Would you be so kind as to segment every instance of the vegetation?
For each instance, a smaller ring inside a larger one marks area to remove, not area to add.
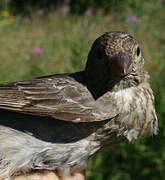
[[[148,1],[142,0],[137,1],[129,0],[124,1],[120,0],[101,0],[103,1],[90,0],[88,5],[86,0],[79,1],[63,1],[58,7],[45,10],[39,5],[34,11],[31,5],[24,5],[24,12],[28,10],[27,14],[22,13],[16,5],[12,6],[10,0],[2,0],[0,3],[0,60],[0,82],[13,81],[51,74],[77,71],[83,69],[85,64],[88,52],[93,41],[100,35],[106,31],[119,30],[130,32],[139,42],[146,61],[146,67],[150,73],[151,77],[151,82],[156,99],[156,107],[159,120],[159,125],[160,131],[158,136],[154,137],[144,138],[133,144],[123,144],[110,148],[94,157],[89,164],[87,172],[88,180],[141,180],[145,179],[156,180],[165,180],[165,126],[163,122],[165,115],[165,85],[164,81],[165,73],[165,34],[164,27],[165,9],[165,4],[164,0],[152,0]],[[33,1],[27,1],[32,3]]]

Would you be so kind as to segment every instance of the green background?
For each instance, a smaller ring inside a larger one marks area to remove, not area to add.
[[[165,180],[165,126],[163,121],[165,116],[165,22],[165,0],[102,0],[98,1],[94,0],[72,0],[58,1],[44,0],[36,1],[0,0],[0,82],[14,81],[24,79],[29,79],[37,76],[82,70],[84,67],[88,53],[92,43],[95,39],[106,31],[119,30],[126,31],[133,35],[139,42],[144,57],[146,61],[146,68],[149,72],[151,76],[151,83],[156,100],[156,108],[159,121],[159,134],[155,137],[149,137],[140,139],[134,144],[123,144],[112,147],[108,147],[102,152],[94,156],[89,163],[87,171],[87,180],[141,180],[145,179],[156,180]],[[5,15],[6,11],[10,14]]]

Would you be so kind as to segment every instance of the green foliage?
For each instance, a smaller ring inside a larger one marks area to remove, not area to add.
[[[60,11],[52,12],[46,17],[41,17],[34,12],[30,18],[25,18],[15,17],[13,24],[4,25],[0,23],[0,47],[1,51],[0,56],[0,82],[13,81],[23,79],[27,79],[38,76],[56,73],[71,72],[83,69],[88,52],[93,40],[106,31],[119,30],[128,31],[139,40],[143,54],[146,60],[146,66],[151,76],[151,82],[156,99],[156,107],[159,120],[160,133],[155,137],[143,138],[134,144],[123,144],[108,148],[103,152],[97,154],[91,161],[88,168],[87,173],[88,180],[141,180],[145,179],[156,180],[164,180],[165,174],[165,126],[163,122],[165,115],[165,85],[164,81],[165,73],[164,69],[165,65],[165,38],[164,23],[165,14],[163,1],[147,1],[143,0],[135,1],[130,0],[122,1],[123,0],[113,1],[108,0],[98,1],[94,0],[89,2],[89,6],[94,7],[103,7],[107,8],[110,2],[112,4],[110,14],[105,15],[102,11],[97,11],[89,17],[84,15],[79,16],[63,15]],[[117,3],[119,8],[123,7],[125,9],[119,13],[115,9]]]
[[[13,12],[21,14],[28,14],[37,9],[42,10],[47,12],[52,9],[56,9],[65,6],[69,6],[70,12],[74,14],[82,14],[87,10],[90,8],[95,9],[95,10],[102,9],[105,13],[109,13],[109,11],[117,11],[119,12],[129,7],[130,8],[136,13],[140,12],[141,8],[146,4],[146,0],[100,0],[102,1],[96,0],[79,0],[81,1],[73,0],[30,0],[26,1],[20,0],[1,0],[0,3],[0,9],[9,9]],[[150,0],[149,3],[155,3],[155,0]],[[163,0],[162,0],[162,4],[163,2]]]

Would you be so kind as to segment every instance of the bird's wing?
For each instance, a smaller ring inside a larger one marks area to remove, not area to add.
[[[85,86],[77,81],[72,77],[65,75],[56,75],[54,76],[46,77],[30,80],[16,82],[4,84],[0,84],[0,108],[3,109],[10,110],[22,113],[27,113],[39,116],[47,116],[66,121],[81,122],[100,121],[114,117],[118,114],[117,109],[114,102],[112,102],[107,93],[102,97],[96,100],[93,97]]]

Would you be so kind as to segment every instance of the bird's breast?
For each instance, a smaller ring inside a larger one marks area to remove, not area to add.
[[[124,135],[126,136],[129,141],[136,140],[138,137],[151,134],[156,134],[157,130],[157,119],[154,106],[154,99],[152,91],[148,84],[143,84],[136,87],[132,87],[120,90],[114,93],[115,98],[117,103],[117,105],[119,108],[119,116],[116,117],[116,122],[120,122],[120,127],[124,130],[122,130]]]

